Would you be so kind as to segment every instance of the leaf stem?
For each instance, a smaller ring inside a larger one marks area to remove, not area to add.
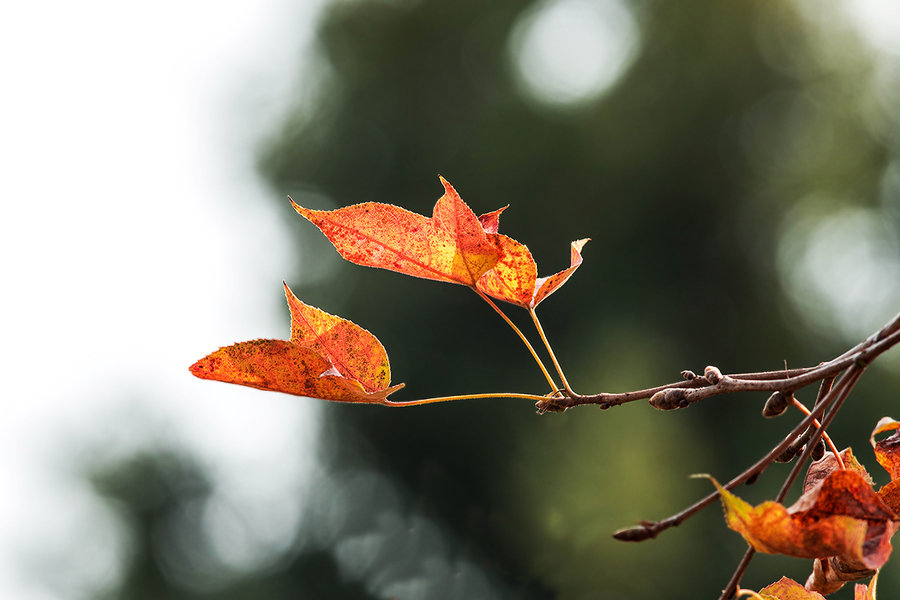
[[[403,402],[384,400],[382,404],[392,407],[401,407],[416,406],[458,400],[496,398],[515,398],[533,400],[546,400],[548,397],[533,394],[519,393],[504,393],[489,393],[467,394],[436,397]]]
[[[839,467],[842,471],[846,469],[845,465],[835,445],[829,435],[823,431],[822,434],[822,439],[826,442],[837,461]],[[793,402],[794,406],[806,415],[810,416],[810,410],[795,398]],[[812,423],[816,428],[821,429],[821,424],[817,419],[813,419]]]
[[[499,314],[504,321],[513,329],[525,345],[535,361],[538,365],[550,386],[552,391],[556,392],[559,388],[548,371],[532,346],[528,340],[522,332],[500,308],[486,295],[475,287],[471,288]],[[546,397],[539,397],[540,400],[546,400]]]
[[[534,307],[530,307],[529,312],[541,339],[552,361],[556,371],[560,377],[565,390],[570,397],[578,396],[571,387],[558,361],[540,322],[538,318]]]

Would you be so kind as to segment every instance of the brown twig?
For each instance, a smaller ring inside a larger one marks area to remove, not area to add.
[[[666,409],[682,408],[709,397],[738,392],[772,392],[779,391],[788,394],[819,381],[833,378],[856,363],[867,364],[876,357],[900,342],[900,313],[877,332],[832,360],[815,366],[797,369],[723,375],[714,382],[706,375],[698,377],[689,371],[683,372],[689,379],[651,388],[621,393],[603,393],[591,395],[568,394],[564,397],[539,402],[537,408],[542,411],[557,411],[583,405],[597,405],[603,409],[639,400],[657,398],[659,402],[653,402],[657,408]]]

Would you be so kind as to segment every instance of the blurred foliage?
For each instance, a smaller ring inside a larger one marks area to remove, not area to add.
[[[520,91],[509,54],[511,30],[536,4],[520,0],[390,1],[332,2],[318,27],[318,88],[263,145],[259,164],[297,241],[300,270],[287,279],[303,300],[350,319],[378,334],[392,359],[395,380],[409,385],[396,399],[481,391],[543,391],[543,381],[512,332],[468,290],[341,263],[323,236],[292,213],[284,192],[312,209],[379,200],[429,214],[444,174],[478,214],[508,204],[500,230],[529,245],[543,275],[567,265],[569,240],[590,236],[583,267],[542,309],[543,322],[575,388],[587,392],[635,389],[673,380],[681,369],[763,370],[814,363],[842,350],[842,340],[814,335],[798,322],[774,269],[784,217],[813,193],[831,199],[815,209],[872,205],[891,152],[878,115],[869,114],[872,61],[857,40],[791,1],[661,2],[635,0],[630,4],[640,32],[638,55],[619,83],[600,98],[568,106],[546,106]],[[726,397],[680,413],[658,414],[641,403],[603,412],[590,407],[540,418],[522,401],[477,401],[406,410],[328,404],[322,457],[323,481],[356,525],[336,527],[312,550],[298,550],[295,558],[215,592],[186,592],[154,563],[170,549],[152,542],[168,511],[203,491],[201,477],[169,465],[183,480],[147,506],[142,490],[168,470],[133,475],[146,464],[129,465],[100,487],[128,509],[137,547],[117,598],[367,597],[395,597],[646,598],[716,597],[745,548],[714,509],[651,542],[633,546],[612,542],[611,531],[643,518],[662,518],[709,491],[706,484],[686,477],[701,470],[727,479],[781,437],[790,423],[758,419],[764,398]],[[390,588],[384,578],[431,577],[453,581],[452,573],[478,572],[481,587]],[[744,582],[759,588],[785,573],[803,580],[809,564],[762,559]],[[865,410],[839,418],[838,438],[860,447],[879,413]],[[373,548],[366,569],[342,559],[342,542],[369,532],[369,540],[394,540]],[[349,495],[334,486],[352,473],[367,473],[391,491],[379,505],[369,488]],[[872,372],[857,406],[887,407],[887,373]],[[776,467],[743,496],[755,501],[773,493],[786,469]],[[411,520],[433,524],[435,534],[416,538]],[[413,554],[398,531],[422,543]],[[886,598],[897,579],[880,581]]]

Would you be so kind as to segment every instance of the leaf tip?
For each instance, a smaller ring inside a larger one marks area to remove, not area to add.
[[[209,364],[209,355],[193,363],[189,368],[191,374],[201,379],[211,379],[211,370]]]
[[[312,211],[309,209],[303,207],[298,204],[288,195],[288,199],[292,206],[297,213],[306,218],[310,218],[308,216]]]
[[[459,196],[455,189],[446,178],[439,174],[439,179],[441,183],[445,190],[445,193],[455,196]]]

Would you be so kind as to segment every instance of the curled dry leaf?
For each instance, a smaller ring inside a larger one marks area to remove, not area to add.
[[[480,216],[479,219],[485,231],[500,254],[499,260],[495,266],[484,274],[478,282],[477,289],[490,296],[528,309],[536,308],[542,301],[565,283],[582,263],[581,250],[589,240],[588,238],[572,242],[571,247],[570,266],[562,271],[547,277],[537,278],[537,265],[531,253],[525,245],[507,236],[498,233],[500,215],[506,207]]]
[[[895,431],[900,427],[900,423],[889,417],[883,417],[877,424],[870,437],[870,442],[873,448],[877,461],[890,473],[891,481],[877,492],[882,500],[896,512],[900,515],[900,431]],[[875,436],[894,430],[892,435],[876,442]]]
[[[328,211],[309,210],[291,201],[295,210],[319,228],[333,244],[342,257],[356,264],[387,269],[412,276],[474,287],[481,276],[498,262],[500,254],[476,216],[447,181],[441,178],[445,191],[434,207],[433,216],[429,218],[393,205],[370,202]]]
[[[807,590],[801,585],[795,581],[783,576],[780,580],[760,590],[759,595],[766,600],[824,600],[823,596],[816,592]]]
[[[817,591],[825,595],[830,594],[842,588],[844,584],[873,576],[878,571],[874,569],[857,568],[844,562],[838,557],[830,557],[828,558],[819,558],[814,561],[814,568],[806,583],[806,588]]]
[[[296,395],[336,401],[364,403],[383,403],[388,395],[401,388],[403,384],[390,386],[390,368],[387,355],[382,345],[370,332],[347,320],[301,303],[285,284],[285,291],[291,311],[292,328],[290,341],[263,339],[239,343],[224,347],[196,362],[189,370],[197,377]]]
[[[900,427],[900,423],[889,417],[883,417],[877,424],[870,437],[870,442],[873,448],[877,460],[889,473],[892,481],[897,480],[900,476],[900,432],[896,431]],[[893,434],[877,442],[875,440],[875,436],[889,431],[894,431]]]

